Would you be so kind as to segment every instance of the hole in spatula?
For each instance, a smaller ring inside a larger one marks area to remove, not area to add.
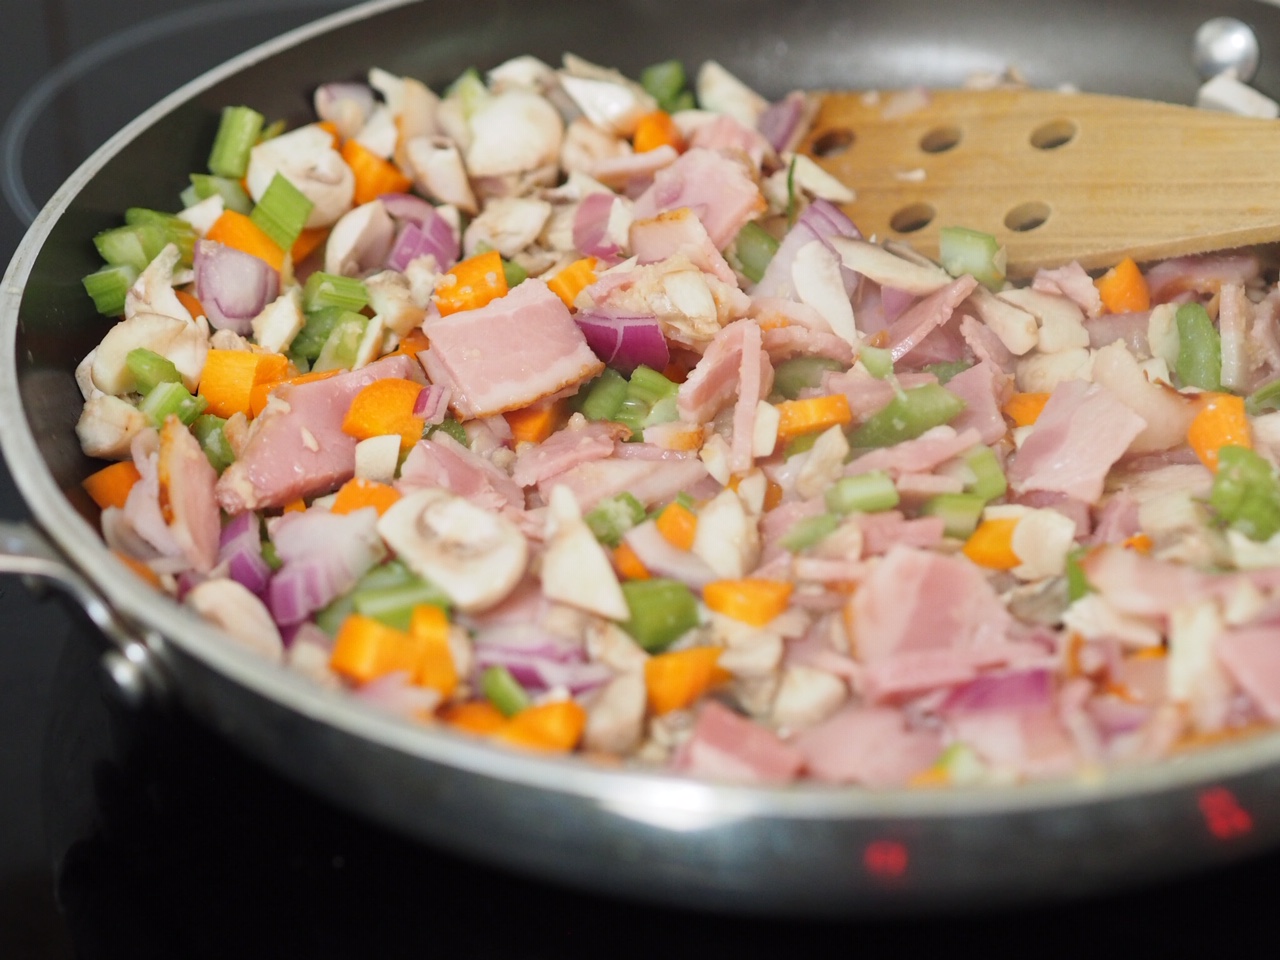
[[[890,225],[894,231],[905,234],[918,231],[929,225],[936,215],[935,208],[925,203],[916,203],[899,210],[890,218]]]
[[[1042,150],[1050,150],[1057,149],[1070,143],[1078,133],[1078,127],[1074,120],[1066,119],[1057,119],[1043,124],[1035,129],[1031,134],[1030,141],[1035,148]]]
[[[936,154],[946,152],[958,146],[962,138],[962,132],[960,128],[952,126],[934,128],[923,135],[919,143],[920,149],[927,153]]]
[[[1038,228],[1048,221],[1052,211],[1048,204],[1041,201],[1030,201],[1016,206],[1008,211],[1004,219],[1004,224],[1008,229],[1018,232],[1027,232]]]
[[[813,142],[812,151],[815,156],[825,158],[838,156],[846,152],[853,144],[855,140],[855,133],[850,128],[833,128],[818,135]]]

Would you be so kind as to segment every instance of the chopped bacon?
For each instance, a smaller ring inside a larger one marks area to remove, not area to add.
[[[897,709],[853,706],[842,710],[823,722],[802,732],[796,737],[795,745],[804,757],[807,770],[814,778],[835,783],[857,783],[872,787],[901,786],[934,763],[942,750],[942,740],[937,732],[929,730],[907,730],[902,713]]]
[[[858,515],[858,523],[863,533],[863,553],[868,556],[883,554],[896,545],[925,549],[935,548],[943,541],[945,530],[945,520],[940,517],[922,517],[907,519],[900,511],[883,511],[872,513],[866,513]]]
[[[646,219],[663,212],[688,207],[700,218],[717,250],[725,248],[747,221],[765,209],[765,201],[750,172],[743,164],[711,150],[696,147],[688,150],[672,163],[657,172],[652,185],[637,198],[633,212],[636,219]]]
[[[1149,288],[1152,303],[1169,302],[1188,292],[1207,295],[1216,295],[1225,283],[1235,283],[1247,286],[1261,276],[1261,261],[1257,253],[1250,251],[1234,251],[1226,253],[1190,256],[1162,261],[1151,268],[1145,275]]]
[[[1100,294],[1092,279],[1078,262],[1074,261],[1063,266],[1051,269],[1043,268],[1037,271],[1032,283],[1032,288],[1042,292],[1062,295],[1074,301],[1085,313],[1087,317],[1097,317],[1102,311],[1103,306]]]
[[[1009,430],[1001,410],[1003,401],[1012,388],[1011,378],[989,361],[982,361],[952,377],[945,385],[946,389],[965,403],[965,409],[950,422],[950,426],[957,431],[976,430],[982,443],[989,445],[1001,440]]]
[[[681,254],[702,271],[728,283],[736,283],[734,272],[712,241],[701,221],[687,208],[661,213],[654,218],[633,221],[630,228],[629,240],[632,251],[640,265],[654,263]]]
[[[787,783],[797,778],[805,759],[799,750],[781,740],[776,734],[714,700],[710,700],[699,710],[692,736],[679,753],[674,769],[715,779],[752,783]]]
[[[880,470],[902,473],[926,473],[981,443],[979,432],[973,428],[958,432],[951,426],[943,425],[929,430],[916,439],[904,441],[893,446],[873,450],[854,459],[846,469],[846,474],[854,475]]]
[[[403,465],[397,486],[404,492],[425,488],[439,488],[448,490],[481,506],[497,511],[509,506],[524,509],[525,499],[521,486],[489,460],[443,433],[436,433],[432,438],[419,441],[411,450]]]
[[[581,463],[613,456],[620,426],[606,422],[581,424],[557,431],[541,443],[523,446],[518,450],[511,477],[520,487],[529,487]]]
[[[912,352],[933,331],[947,322],[961,303],[966,299],[977,285],[977,280],[965,274],[925,297],[901,314],[888,328],[888,346],[895,362]]]
[[[623,492],[629,492],[643,504],[649,505],[670,500],[683,491],[693,487],[708,475],[705,465],[696,458],[683,457],[668,459],[620,459],[615,457],[584,462],[539,481],[537,488],[544,502],[548,502],[551,487],[560,484],[568,486],[574,494],[582,511],[588,511],[602,500]]]
[[[677,391],[677,407],[683,419],[693,422],[707,422],[733,398],[738,397],[737,403],[749,402],[753,408],[761,397],[767,395],[772,386],[773,372],[768,356],[763,352],[760,328],[753,320],[745,319],[727,326],[713,338],[705,353]],[[754,390],[740,390],[740,386],[755,386]]]

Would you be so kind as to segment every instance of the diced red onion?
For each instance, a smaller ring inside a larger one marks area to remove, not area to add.
[[[416,195],[402,192],[381,193],[378,198],[390,216],[397,221],[414,223],[420,227],[438,214],[430,202]]]
[[[352,137],[360,132],[375,108],[375,100],[372,89],[365,84],[352,82],[334,82],[322,84],[316,89],[313,99],[313,104],[316,114],[321,120],[335,123],[341,135],[346,138]]]
[[[942,711],[960,713],[999,710],[1017,711],[1050,707],[1053,701],[1053,675],[1047,668],[997,674],[985,674],[955,689],[943,704]]]
[[[520,625],[487,630],[477,636],[473,650],[477,672],[492,666],[504,666],[520,684],[532,692],[540,692],[562,686],[575,694],[597,687],[612,679],[613,672],[602,664],[586,661],[584,652],[580,646],[535,627]]]
[[[363,509],[343,516],[320,510],[309,511],[288,513],[274,521],[271,530],[272,540],[283,565],[270,580],[266,599],[274,619],[282,626],[298,623],[353,587],[358,579],[383,557],[384,549],[376,530],[376,512]]]
[[[272,571],[262,555],[257,514],[247,511],[233,517],[222,529],[219,550],[218,563],[227,563],[227,575],[257,595],[263,595]]]
[[[918,299],[915,295],[897,288],[887,287],[881,287],[881,301],[883,314],[886,322],[891,323],[895,320]]]
[[[229,329],[242,335],[250,333],[252,319],[278,295],[279,274],[263,260],[213,241],[198,240],[195,247],[194,260],[196,295],[206,312],[210,324],[217,329]]]
[[[660,371],[666,368],[670,360],[669,348],[656,318],[652,316],[614,316],[598,312],[579,313],[575,318],[589,345],[599,358],[625,375],[629,375],[637,366],[644,365]]]
[[[654,575],[678,580],[695,589],[700,589],[718,578],[715,572],[699,557],[690,551],[680,549],[671,544],[658,530],[654,522],[645,522],[627,532],[624,536],[625,541],[640,559],[644,567]]]
[[[622,201],[615,194],[599,191],[584,197],[575,211],[572,234],[575,247],[585,255],[596,257],[610,264],[619,262],[620,244],[608,237],[608,227],[614,204]]]
[[[446,418],[451,397],[451,392],[447,387],[437,384],[428,384],[418,395],[412,412],[414,417],[421,418],[428,424],[439,424]]]
[[[816,239],[830,246],[829,239],[833,237],[861,238],[861,234],[851,220],[834,204],[820,198],[808,205],[782,240],[760,281],[751,292],[754,298],[779,296],[788,298],[793,294],[791,274],[795,256],[801,248]],[[857,281],[857,275],[846,268],[842,268],[846,289],[851,295]]]
[[[776,152],[783,152],[790,148],[797,136],[807,111],[807,99],[804,93],[794,90],[782,99],[773,103],[763,111],[757,122],[757,129],[769,142]]]
[[[431,688],[413,684],[407,672],[397,671],[376,678],[357,687],[354,692],[355,697],[400,715],[417,718],[434,712],[441,700],[441,693]]]
[[[535,623],[519,623],[508,623],[482,627],[475,632],[474,642],[476,648],[508,650],[527,656],[532,656],[564,662],[580,661],[584,659],[583,647],[577,642],[550,632]]]

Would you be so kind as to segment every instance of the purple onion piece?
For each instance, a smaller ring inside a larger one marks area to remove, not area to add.
[[[793,91],[780,100],[773,103],[762,113],[757,122],[757,129],[769,142],[776,152],[781,153],[791,147],[802,124],[807,108],[807,99],[803,92]]]
[[[670,360],[669,347],[656,318],[652,316],[611,316],[603,313],[589,312],[574,317],[589,345],[601,360],[627,376],[638,366],[643,365],[659,370],[665,369]]]
[[[356,135],[364,125],[373,111],[376,103],[372,89],[363,83],[349,82],[332,82],[319,85],[313,97],[313,104],[316,114],[321,120],[334,123],[345,138]]]
[[[1053,702],[1053,679],[1051,671],[1043,668],[998,674],[986,674],[955,689],[948,697],[942,708],[944,712],[963,713],[996,710],[1011,710],[1016,711],[1050,707]]]
[[[401,272],[417,257],[431,254],[435,259],[440,270],[449,269],[458,259],[460,248],[458,236],[448,222],[426,203],[430,213],[420,222],[406,219],[387,257],[386,266]]]
[[[585,255],[593,256],[608,262],[616,262],[619,252],[619,246],[607,237],[608,226],[613,207],[618,198],[611,193],[594,192],[583,199],[575,212],[573,224],[573,240],[575,247]]]
[[[196,243],[194,258],[196,295],[205,309],[208,320],[215,329],[230,329],[243,335],[251,332],[251,320],[278,295],[279,274],[263,260],[213,241],[201,240]]]
[[[426,222],[437,215],[433,206],[426,200],[413,194],[405,193],[385,193],[378,196],[388,213],[396,220],[413,223],[421,227]]]
[[[233,517],[223,528],[221,534],[218,561],[227,564],[227,574],[255,594],[263,595],[272,571],[262,555],[257,515],[251,512],[244,512]]]
[[[428,424],[437,424],[442,422],[446,416],[451,398],[451,391],[445,386],[438,384],[428,384],[418,395],[412,412],[414,417],[421,418]]]

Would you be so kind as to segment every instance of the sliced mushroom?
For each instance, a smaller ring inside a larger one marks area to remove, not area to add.
[[[246,648],[263,655],[274,662],[283,662],[285,651],[280,633],[263,601],[237,581],[225,577],[205,581],[192,588],[185,597],[185,603],[207,620],[220,628]]]
[[[622,137],[629,137],[634,134],[639,119],[657,108],[655,99],[642,89],[631,84],[599,79],[579,77],[565,74],[561,76],[561,86],[585,117],[598,127]]]
[[[617,677],[604,687],[590,704],[584,735],[586,749],[604,751],[615,755],[629,753],[637,747],[642,739],[646,702],[646,692],[643,672],[632,672]]]
[[[419,136],[406,141],[406,158],[418,188],[429,197],[445,204],[451,204],[467,214],[476,214],[478,206],[459,147],[451,140],[441,136]]]
[[[325,245],[324,268],[328,273],[354,277],[383,266],[395,240],[395,225],[381,200],[375,199],[343,214],[334,225]]]
[[[301,288],[295,286],[267,305],[252,321],[253,334],[259,346],[268,351],[284,354],[305,324],[305,317],[302,310]]]
[[[251,150],[246,180],[249,192],[255,201],[259,200],[276,174],[281,173],[312,202],[313,208],[305,225],[308,229],[334,224],[351,207],[355,188],[354,174],[333,146],[333,139],[327,130],[312,124],[259,143]]]
[[[128,319],[140,313],[153,313],[189,322],[193,320],[189,312],[178,299],[173,289],[174,279],[173,273],[180,260],[180,254],[177,245],[168,244],[141,273],[126,294],[124,317]]]
[[[541,574],[542,592],[549,598],[612,620],[623,621],[630,617],[629,608],[611,563],[597,539],[584,521],[573,493],[566,486],[558,485],[552,489],[550,497],[545,552],[542,557]]]
[[[785,667],[772,706],[772,720],[779,726],[793,730],[813,726],[830,716],[848,699],[849,689],[841,678],[822,670],[798,664]]]
[[[161,428],[157,470],[159,489],[158,498],[162,514],[174,539],[193,568],[201,573],[208,573],[218,560],[220,533],[220,513],[214,491],[218,477],[198,441],[178,418],[170,416]]]
[[[385,105],[379,105],[372,113],[365,124],[353,139],[362,146],[381,158],[387,159],[393,156],[399,135],[395,116]]]
[[[544,98],[528,90],[509,89],[488,99],[470,118],[469,124],[472,140],[466,149],[466,166],[473,177],[489,177],[521,173],[557,163],[564,130],[564,123],[556,109]]]
[[[386,270],[367,277],[364,282],[369,295],[370,307],[381,318],[387,329],[400,338],[422,323],[426,310],[414,300],[410,282],[404,275],[393,270]]]
[[[758,525],[755,518],[748,514],[741,500],[733,490],[724,489],[698,511],[698,522],[692,552],[706,562],[721,578],[741,578],[755,567],[759,559],[761,546]]]
[[[853,346],[857,346],[861,340],[855,325],[854,313],[849,295],[845,288],[840,258],[821,240],[814,239],[797,250],[791,269],[792,280],[796,294],[801,302],[813,308],[827,323],[832,332]]]
[[[510,259],[538,238],[552,213],[552,205],[544,200],[511,197],[492,201],[469,225],[464,234],[464,249],[469,256],[483,243],[496,250],[504,257]]]
[[[136,348],[147,348],[169,359],[177,368],[188,390],[195,390],[207,355],[209,338],[207,329],[194,322],[154,313],[141,312],[112,326],[95,351],[91,372],[94,385],[105,393],[119,396],[136,390],[136,382],[126,363],[127,353]]]
[[[513,522],[441,489],[430,489],[411,492],[388,509],[378,521],[377,530],[386,543],[410,569],[443,589],[461,610],[469,612],[490,608],[509,594],[523,576],[529,561],[528,542]]]
[[[823,432],[805,455],[805,460],[797,475],[795,487],[798,494],[806,499],[820,495],[840,478],[851,448],[842,428],[836,425]]]
[[[377,105],[370,86],[360,83],[349,83],[335,82],[318,85],[313,98],[313,107],[320,120],[333,123],[342,137],[347,138],[353,137],[362,130]]]
[[[87,401],[81,413],[75,429],[83,451],[88,456],[102,459],[119,460],[130,458],[130,445],[134,437],[149,426],[147,418],[134,406],[121,398],[103,393],[99,393]]]
[[[769,104],[766,100],[717,62],[713,60],[706,60],[700,68],[695,83],[697,101],[704,109],[730,115],[749,128],[754,130],[760,117]]]

